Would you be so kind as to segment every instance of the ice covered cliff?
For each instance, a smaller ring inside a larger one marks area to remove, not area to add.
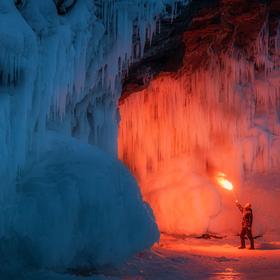
[[[1,269],[4,262],[10,265],[64,267],[89,264],[100,265],[119,262],[135,252],[151,245],[158,237],[158,231],[149,207],[143,202],[136,183],[124,166],[117,159],[117,140],[119,116],[117,106],[121,91],[121,79],[131,62],[142,57],[145,46],[151,41],[153,35],[159,27],[158,18],[168,5],[171,9],[170,19],[176,14],[177,1],[143,1],[139,0],[121,1],[84,0],[70,1],[2,0],[0,4],[0,175],[1,184],[0,205],[0,227]],[[79,140],[71,140],[72,136]],[[92,148],[88,144],[98,146]],[[106,154],[97,149],[102,149]]]
[[[138,63],[138,76],[133,73],[126,78],[126,86],[120,108],[121,122],[119,134],[119,154],[138,178],[144,196],[152,205],[161,231],[192,234],[203,233],[207,231],[222,232],[235,232],[239,229],[238,214],[234,208],[234,195],[219,188],[215,183],[215,174],[220,171],[226,173],[236,186],[235,192],[244,202],[251,199],[256,215],[255,235],[270,232],[279,232],[280,215],[277,205],[279,199],[280,141],[279,107],[280,97],[280,12],[279,1],[217,0],[197,14],[188,27],[179,21],[177,30],[182,30],[178,36],[173,31],[173,48],[160,47],[155,40],[154,50],[160,49],[164,55],[151,58],[148,53],[143,64]],[[166,62],[165,55],[175,62],[178,56],[182,56],[183,63],[172,70]],[[146,83],[143,74],[149,65],[150,71],[150,78]],[[185,48],[182,55],[180,49],[180,39],[184,44]]]
[[[0,68],[1,96],[1,160],[0,176],[7,178],[7,172],[12,179],[15,173],[24,163],[31,153],[35,155],[44,143],[44,134],[48,128],[73,136],[87,142],[97,145],[111,154],[117,155],[117,125],[118,121],[117,102],[120,95],[120,77],[132,61],[140,57],[143,52],[145,44],[151,39],[157,25],[158,16],[165,6],[162,1],[86,1],[77,1],[70,11],[63,16],[57,13],[55,1],[13,1],[9,0],[1,2],[0,10],[1,14],[1,26],[0,35],[1,41]],[[57,1],[65,4],[65,10],[69,1]]]

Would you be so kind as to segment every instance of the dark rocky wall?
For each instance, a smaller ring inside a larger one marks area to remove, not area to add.
[[[161,26],[161,33],[154,36],[151,46],[147,48],[142,59],[137,61],[131,65],[128,74],[125,75],[123,81],[123,90],[122,99],[133,92],[141,90],[147,87],[152,79],[162,72],[171,72],[174,76],[179,70],[191,73],[200,67],[207,67],[211,57],[214,55],[218,56],[223,53],[228,53],[239,52],[249,60],[254,60],[254,44],[266,20],[268,20],[269,33],[271,37],[275,36],[280,16],[280,1],[276,0],[215,0],[207,1],[193,0],[189,6],[181,9],[181,14],[173,21],[162,19]],[[271,39],[270,52],[273,53],[274,49],[274,42]]]

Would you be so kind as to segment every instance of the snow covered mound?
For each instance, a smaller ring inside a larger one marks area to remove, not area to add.
[[[32,267],[55,267],[60,269],[83,266],[95,267],[106,264],[118,264],[133,254],[152,245],[159,237],[159,233],[149,206],[143,202],[136,181],[123,164],[104,153],[99,149],[68,138],[61,140],[55,137],[48,149],[34,166],[24,171],[23,179],[18,183],[16,208],[12,230],[8,238],[1,238],[0,246],[6,255],[1,254],[0,261],[19,262]]]

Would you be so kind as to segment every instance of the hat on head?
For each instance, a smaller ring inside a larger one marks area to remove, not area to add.
[[[245,204],[244,208],[247,209],[251,209],[252,206],[251,203],[250,204],[249,202]]]

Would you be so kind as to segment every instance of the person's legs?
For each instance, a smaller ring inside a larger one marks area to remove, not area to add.
[[[247,229],[247,234],[248,238],[250,241],[250,249],[254,249],[254,239],[253,238],[251,229]]]
[[[242,228],[240,235],[241,245],[239,248],[241,249],[245,248],[245,240],[246,228]]]

